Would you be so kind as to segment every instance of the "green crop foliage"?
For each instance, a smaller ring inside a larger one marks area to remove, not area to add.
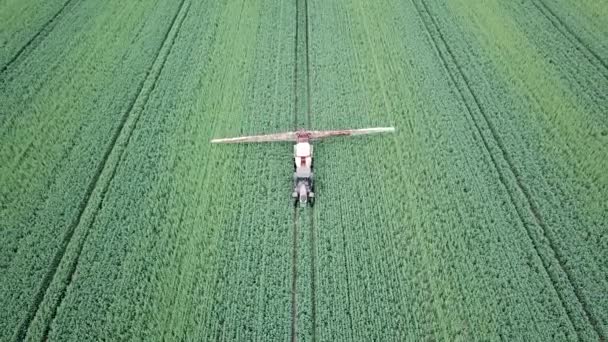
[[[93,1],[84,1],[66,8],[60,20],[37,48],[28,53],[2,73],[0,86],[2,126],[0,132],[2,163],[0,167],[0,197],[2,204],[0,215],[2,252],[0,259],[2,269],[0,303],[4,308],[0,314],[0,339],[24,336],[28,321],[33,319],[60,263],[68,246],[80,233],[75,230],[83,218],[80,213],[91,195],[114,137],[124,123],[132,104],[138,96],[138,85],[142,84],[160,46],[177,6],[157,3],[100,3]]]
[[[32,49],[41,42],[44,38],[53,28],[55,24],[61,20],[61,16],[70,11],[69,7],[75,1],[62,0],[40,1],[12,1],[8,0],[0,3],[0,23],[2,23],[0,30],[0,71],[6,68],[16,60],[15,56],[21,57],[27,50]]]
[[[64,0],[58,1],[0,0],[0,290],[0,341],[130,340],[337,341],[605,340],[608,336],[608,224],[608,123],[606,119],[608,79],[606,3],[591,0],[455,1],[394,0],[124,1]],[[292,208],[292,144],[210,145],[211,138],[308,129],[358,128],[391,125],[398,129],[393,135],[333,139],[314,143],[316,195],[315,208]]]

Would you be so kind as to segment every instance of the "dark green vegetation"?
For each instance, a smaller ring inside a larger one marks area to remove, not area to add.
[[[0,0],[0,308],[0,340],[288,340],[294,336],[301,340],[605,340],[608,336],[608,99],[608,4],[596,1],[397,1],[269,1],[26,1]],[[291,201],[291,144],[210,146],[211,137],[284,131],[300,127],[326,129],[394,125],[399,130],[392,136],[330,140],[314,145],[318,198],[314,209],[294,210]]]

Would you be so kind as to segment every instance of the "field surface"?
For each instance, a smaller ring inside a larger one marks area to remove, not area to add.
[[[0,0],[0,308],[0,341],[185,340],[335,341],[536,340],[607,341],[608,335],[608,2],[586,0],[454,1],[396,0],[252,0],[196,1]],[[332,139],[315,144],[316,206],[294,209],[292,201],[292,144],[210,145],[211,138],[306,129],[362,128],[372,126],[396,126],[393,135]]]

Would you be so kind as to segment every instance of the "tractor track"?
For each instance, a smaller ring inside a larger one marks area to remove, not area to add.
[[[298,226],[299,216],[298,207],[294,205],[293,220],[292,254],[291,297],[291,341],[293,342],[297,341],[297,272]],[[298,0],[296,0],[295,14],[296,18],[295,23],[294,52],[294,69],[293,74],[294,78],[293,87],[294,104],[293,113],[293,127],[294,131],[299,128],[298,117],[298,62],[299,20]]]
[[[310,64],[309,41],[309,37],[310,33],[309,28],[308,0],[304,0],[305,18],[305,47],[306,69],[306,87],[307,109],[306,115],[307,121],[307,127],[312,130],[312,124],[311,101],[311,78],[310,71],[311,69]]]
[[[298,252],[297,254],[298,246],[298,232],[299,210],[297,206],[294,206],[293,221],[293,229],[292,252],[292,273],[291,296],[292,307],[291,310],[291,341],[294,342],[297,340],[297,268]]]
[[[532,195],[525,185],[520,174],[514,166],[514,162],[507,152],[495,128],[470,85],[470,82],[457,61],[445,38],[441,32],[437,23],[424,1],[420,1],[421,6],[417,5],[416,0],[411,0],[427,32],[444,68],[455,86],[479,135],[497,173],[501,184],[505,189],[522,225],[523,225],[536,253],[539,257],[546,273],[551,281],[553,287],[577,335],[578,331],[575,323],[574,314],[568,305],[563,293],[557,286],[560,276],[553,271],[548,259],[552,257],[556,260],[559,267],[558,272],[563,273],[581,307],[584,316],[601,340],[606,340],[599,326],[599,322],[591,313],[589,305],[584,298],[580,290],[574,283],[572,274],[566,267],[564,258],[552,237],[548,232],[549,228],[544,221],[537,206],[532,199]],[[507,185],[509,176],[504,174],[491,150],[487,139],[483,133],[479,123],[475,118],[473,106],[467,99],[465,92],[469,94],[472,98],[475,106],[481,114],[491,133],[491,137],[496,143],[501,152],[503,158],[509,166],[509,170],[519,191],[525,199],[527,208],[534,218],[534,223],[541,228],[542,237],[547,241],[553,255],[546,255],[540,252],[540,244],[525,219],[525,214],[517,203],[514,195]],[[437,34],[457,71],[458,75],[454,74],[444,54],[439,47],[439,42],[431,30],[430,25],[434,27]],[[457,80],[459,76],[462,80],[466,89],[462,89]],[[425,12],[428,19],[421,13]]]
[[[311,284],[310,282],[311,306],[311,337],[313,342],[317,340],[317,311],[316,286],[317,272],[316,268],[317,258],[316,247],[315,210],[313,206],[308,207],[310,218],[309,232],[310,238],[310,263],[311,267],[310,272]],[[306,118],[308,128],[312,130],[313,118],[312,112],[311,83],[310,50],[309,38],[310,34],[309,23],[309,19],[308,0],[304,0],[305,16],[305,34],[306,78],[306,89],[307,105]]]
[[[46,340],[50,331],[51,324],[73,278],[86,239],[88,235],[88,229],[94,222],[99,211],[103,205],[103,201],[116,172],[118,165],[122,160],[132,134],[143,111],[134,110],[136,104],[141,101],[141,108],[144,108],[149,99],[150,95],[155,88],[181,28],[190,8],[190,1],[186,7],[186,0],[182,0],[164,36],[159,48],[156,52],[155,57],[145,77],[138,86],[137,94],[130,103],[122,117],[119,125],[111,139],[79,206],[77,217],[69,227],[45,277],[36,294],[35,299],[31,305],[26,318],[19,327],[15,335],[15,340],[20,341],[24,340],[33,321],[36,316],[52,282],[56,278],[59,267],[63,261],[69,263],[67,282],[62,287],[59,297],[54,303],[51,316],[46,320],[44,332],[41,340]],[[93,207],[90,220],[88,221],[84,236],[78,245],[74,260],[63,260],[77,228],[85,218],[85,212],[88,207]],[[107,181],[100,182],[104,170],[110,173]],[[118,154],[118,159],[116,163],[108,163],[110,156]],[[99,202],[92,201],[95,191],[100,188],[101,195],[95,199]],[[122,135],[125,139],[123,144],[117,144]],[[133,123],[127,126],[127,122],[133,116]],[[167,46],[166,53],[162,55],[163,48]],[[154,67],[157,63],[161,64],[155,71]],[[178,21],[179,13],[183,13],[182,18]],[[146,84],[151,84],[147,88]]]
[[[295,58],[294,65],[294,131],[305,127],[312,130],[310,57],[308,0],[295,0],[296,9],[294,53]],[[316,283],[317,278],[316,261],[316,233],[314,217],[314,208],[311,206],[306,209],[309,216],[308,233],[309,234],[310,272],[311,327],[310,336],[313,341],[317,341],[317,333],[316,318],[317,314]],[[299,214],[300,210],[296,204],[294,214],[292,265],[292,304],[291,341],[297,341],[298,317],[297,278],[298,268],[298,238],[300,231]],[[301,103],[305,104],[306,110],[301,110]]]
[[[23,55],[28,48],[33,47],[36,40],[38,43],[48,35],[54,28],[57,20],[60,16],[70,4],[74,2],[74,0],[67,0],[55,14],[44,24],[42,26],[39,31],[34,34],[17,52],[0,70],[0,77]]]
[[[293,114],[293,127],[294,131],[299,128],[298,115],[298,103],[299,105],[298,96],[298,76],[299,72],[298,63],[298,55],[299,51],[298,47],[299,35],[299,10],[298,1],[300,0],[295,0],[296,2],[295,14],[296,18],[295,22],[294,49],[294,67],[293,74],[294,78],[293,87],[294,105]]]
[[[103,184],[103,188],[100,201],[87,228],[83,240],[79,246],[77,256],[70,265],[67,286],[63,288],[58,303],[54,306],[54,310],[51,319],[45,329],[43,340],[46,340],[52,323],[54,320],[58,309],[64,298],[67,291],[67,287],[72,283],[73,276],[80,260],[81,253],[90,228],[96,220],[97,215],[103,206],[109,186],[112,182],[115,176],[119,164],[123,161],[126,149],[131,139],[133,133],[141,116],[142,112],[138,112],[135,116],[133,126],[125,132],[127,135],[125,145],[120,151],[120,156],[116,164],[112,167],[111,174],[107,182]],[[143,96],[143,107],[147,103],[151,94],[156,87],[158,80],[175,42],[175,40],[188,13],[190,6],[189,2],[182,17],[179,22],[176,31],[169,44],[168,52],[164,56],[158,73],[155,74],[152,86]],[[170,28],[161,45],[161,50],[167,40],[168,34],[171,30],[180,11],[186,0],[182,0],[179,9],[170,26]],[[127,117],[133,111],[133,107],[136,101],[133,101],[128,112]],[[143,93],[141,89],[136,99]],[[155,62],[159,55],[158,53]]]
[[[578,35],[548,6],[546,4],[544,0],[531,0],[531,2],[554,27],[558,31],[573,45],[575,46],[577,50],[581,51],[587,60],[599,70],[604,78],[608,79],[608,64]]]
[[[311,327],[311,334],[313,342],[317,340],[317,330],[316,321],[317,313],[316,307],[317,303],[316,294],[316,281],[317,277],[316,262],[317,259],[316,254],[316,235],[314,212],[314,208],[310,207],[309,209],[310,215],[310,232],[309,230],[310,238],[310,247],[311,269],[310,268],[311,276],[311,318],[312,322]]]

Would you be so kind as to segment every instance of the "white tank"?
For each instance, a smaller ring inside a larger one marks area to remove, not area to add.
[[[310,157],[312,153],[311,145],[307,142],[300,142],[302,143],[297,143],[295,146],[295,156],[298,157]]]
[[[294,145],[294,159],[296,167],[306,166],[310,168],[312,165],[312,146],[307,142],[301,142]]]

